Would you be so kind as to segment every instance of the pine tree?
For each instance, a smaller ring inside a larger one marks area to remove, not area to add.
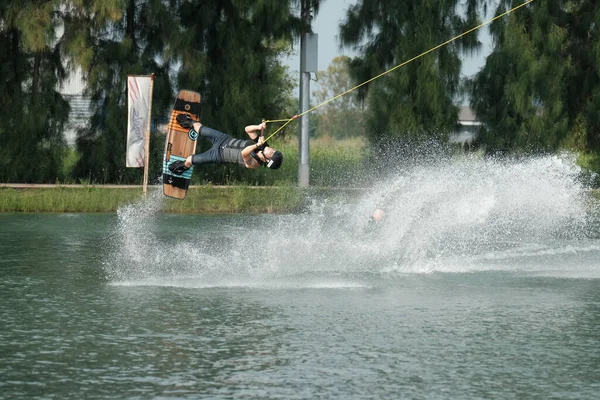
[[[570,124],[569,139],[569,144],[577,150],[590,151],[600,153],[600,94],[600,3],[593,1],[564,1],[561,8],[564,12],[564,25],[567,29],[568,41],[568,56],[571,61],[571,66],[568,79],[565,83],[566,87],[565,105],[568,111]]]
[[[400,1],[378,0],[361,0],[348,10],[346,19],[340,27],[342,45],[360,50],[362,54],[351,61],[351,71],[356,83],[364,82],[438,45],[476,25],[477,21],[476,8],[479,2],[475,0],[469,0],[463,13],[457,11],[459,1],[425,2],[413,0]],[[445,137],[455,126],[458,112],[452,100],[460,89],[460,53],[474,51],[479,44],[476,35],[467,35],[462,38],[396,70],[362,87],[359,94],[368,101],[367,128],[373,138],[396,138],[408,136],[426,137],[435,136]]]
[[[125,168],[127,112],[127,75],[155,75],[152,116],[166,115],[172,104],[173,92],[169,77],[173,62],[164,55],[177,30],[171,1],[96,0],[88,2],[74,2],[65,17],[65,34],[61,44],[74,63],[82,67],[87,86],[86,93],[92,99],[94,111],[90,124],[78,133],[77,148],[81,155],[74,172],[75,177],[96,182],[139,183],[141,176],[138,170]],[[159,135],[151,140],[152,152],[155,156],[165,144]],[[158,176],[161,166],[156,157],[151,157],[150,176]]]
[[[63,177],[61,173],[62,160],[66,145],[62,135],[68,117],[69,107],[57,90],[66,76],[55,37],[58,22],[57,13],[60,1],[5,1],[0,4],[0,84],[0,180],[15,182],[52,182]]]
[[[94,103],[96,111],[89,126],[80,132],[77,145],[82,155],[75,172],[78,177],[100,182],[128,182],[136,177],[135,171],[125,170],[124,163],[126,120],[126,89],[125,82],[127,74],[156,74],[154,90],[153,115],[163,119],[168,117],[174,94],[180,89],[197,90],[203,95],[202,121],[228,133],[242,136],[244,125],[259,122],[261,118],[289,114],[291,90],[293,86],[285,68],[278,63],[277,57],[288,48],[299,23],[297,18],[291,17],[289,5],[283,2],[214,0],[201,2],[178,0],[153,1],[113,0],[109,2],[98,0],[84,3],[75,2],[69,12],[68,31],[63,44],[74,63],[83,67],[88,86],[87,91]],[[165,145],[159,140],[153,140],[155,147]]]
[[[549,151],[557,149],[567,136],[569,123],[565,85],[573,70],[573,60],[569,54],[568,31],[563,7],[557,2],[535,2],[494,22],[490,29],[495,45],[493,53],[487,58],[485,66],[473,81],[472,106],[486,127],[481,140],[489,151],[507,150],[532,151]],[[496,11],[497,15],[522,2],[502,1]]]

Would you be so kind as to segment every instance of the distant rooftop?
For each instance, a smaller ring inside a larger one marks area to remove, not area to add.
[[[458,124],[465,126],[480,126],[481,122],[477,120],[477,117],[474,111],[468,106],[460,106],[459,109]]]

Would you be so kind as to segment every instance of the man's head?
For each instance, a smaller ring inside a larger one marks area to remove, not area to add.
[[[385,212],[383,209],[379,208],[377,208],[373,213],[371,217],[372,220],[375,221],[379,222],[380,221],[385,217]]]
[[[266,147],[263,152],[264,155],[266,159],[266,166],[271,169],[276,169],[280,168],[283,162],[283,156],[281,152],[276,150],[269,147]]]

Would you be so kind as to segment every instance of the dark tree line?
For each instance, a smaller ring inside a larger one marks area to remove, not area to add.
[[[529,6],[495,22],[491,28],[495,46],[483,69],[472,82],[473,106],[486,125],[482,141],[491,149],[508,150],[546,151],[566,148],[586,152],[600,152],[600,3],[593,1],[564,1],[536,2]],[[515,1],[501,1],[496,14],[520,3]]]
[[[259,122],[260,117],[289,116],[296,112],[292,95],[295,80],[278,61],[310,26],[300,11],[310,5],[318,10],[319,1],[306,0],[134,0],[2,0],[0,8],[0,182],[48,182],[71,179],[99,182],[140,182],[139,170],[125,168],[126,94],[126,75],[155,73],[153,112],[156,122],[167,117],[176,91],[181,88],[196,90],[203,94],[202,122],[239,137],[245,124]],[[365,111],[364,128],[370,139],[445,138],[457,121],[456,98],[467,92],[484,127],[479,144],[489,151],[551,151],[566,148],[588,153],[600,152],[600,4],[590,0],[535,1],[490,25],[495,47],[481,72],[468,82],[460,78],[461,56],[477,50],[480,44],[474,32],[362,87],[357,93]],[[514,7],[522,1],[503,0],[498,3],[485,0],[423,2],[414,0],[358,0],[347,12],[339,32],[342,45],[359,49],[359,55],[347,63],[355,85],[367,80],[463,32],[492,16]],[[87,95],[92,101],[92,118],[78,133],[75,150],[66,145],[64,134],[71,110],[59,88],[76,69],[83,71]],[[257,180],[256,176],[238,169],[203,169],[207,178]],[[151,175],[159,175],[163,141],[153,139]]]
[[[2,76],[0,102],[0,181],[46,182],[71,178],[100,182],[128,182],[139,180],[139,171],[124,168],[127,94],[126,85],[127,75],[155,74],[153,114],[158,119],[167,117],[176,91],[182,88],[197,90],[203,94],[202,118],[205,124],[233,134],[243,135],[243,125],[260,122],[260,118],[291,113],[293,81],[277,59],[289,49],[297,36],[311,27],[300,18],[299,10],[307,0],[275,1],[204,0],[200,1],[172,0],[90,0],[86,1],[6,0],[0,3],[0,69]],[[87,125],[78,132],[76,143],[77,161],[71,171],[64,170],[63,163],[69,150],[63,136],[70,109],[68,103],[59,92],[59,87],[78,67],[82,70],[86,85],[85,94],[91,99],[93,115]],[[160,158],[163,144],[153,139],[153,159]],[[152,168],[157,176],[161,167],[157,161]]]
[[[470,81],[460,81],[460,55],[477,50],[479,43],[475,34],[470,34],[364,87],[360,95],[367,100],[367,131],[377,138],[384,136],[403,137],[410,135],[440,136],[450,131],[457,118],[456,96],[466,92],[471,99],[471,103],[484,127],[479,143],[489,152],[501,151],[520,152],[553,151],[563,148],[584,152],[600,152],[600,3],[589,0],[558,0],[554,1],[535,1],[492,23],[490,27],[494,48],[483,69]],[[342,43],[347,46],[364,45],[360,56],[350,62],[351,72],[357,82],[362,82],[431,48],[479,24],[483,16],[487,19],[523,4],[523,0],[503,0],[498,3],[484,0],[425,2],[409,0],[395,2],[359,0],[349,11],[340,28]]]

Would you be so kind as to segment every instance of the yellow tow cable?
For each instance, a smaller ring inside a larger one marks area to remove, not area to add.
[[[402,63],[393,67],[382,73],[348,90],[325,101],[302,113],[294,115],[294,116],[288,119],[268,120],[264,121],[268,123],[286,122],[268,137],[265,141],[267,141],[280,131],[292,121],[300,117],[321,107],[326,104],[359,88],[401,67],[426,55],[460,38],[496,20],[501,18],[514,11],[532,2],[534,0],[529,0],[503,13],[484,22],[479,25],[464,32],[447,41],[436,46]]]

